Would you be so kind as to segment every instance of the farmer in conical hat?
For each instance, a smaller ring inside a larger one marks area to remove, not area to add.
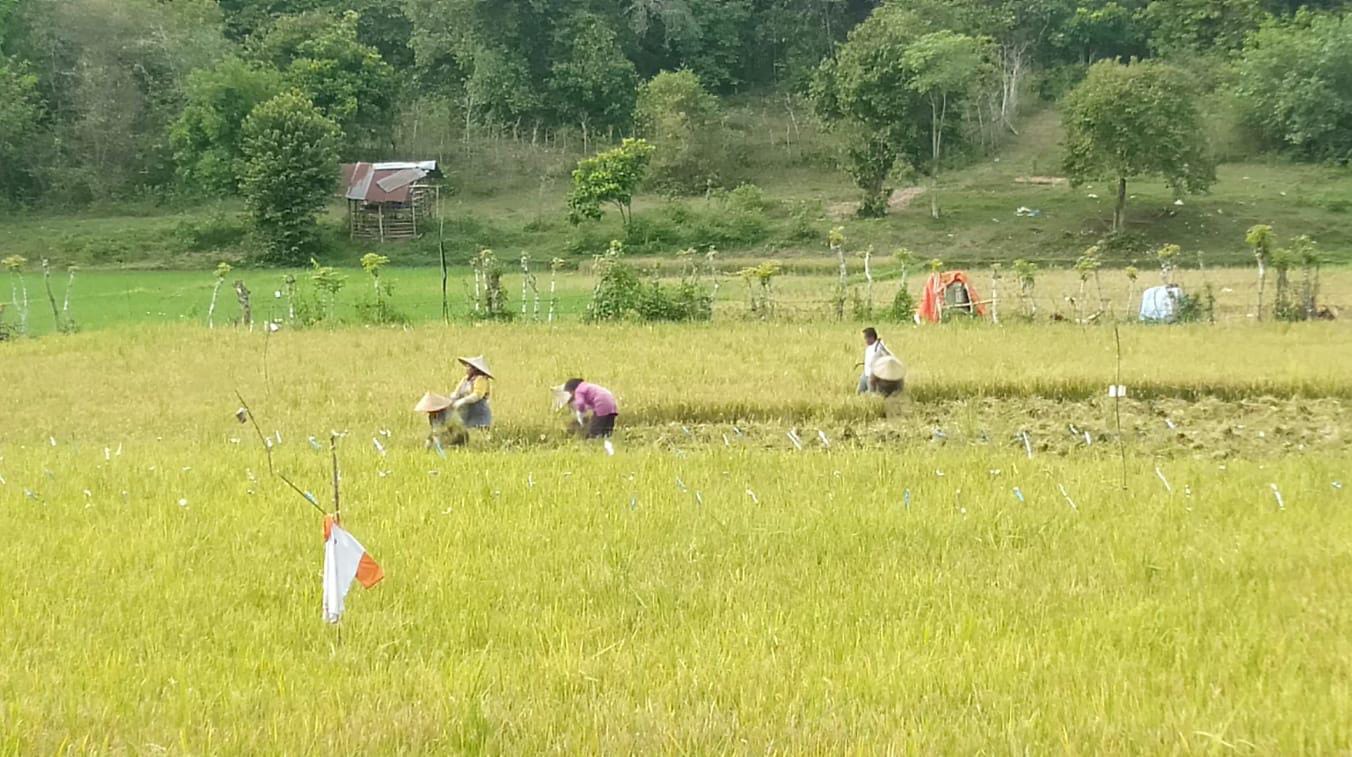
[[[414,412],[427,413],[429,422],[429,433],[425,441],[426,448],[431,449],[435,447],[443,448],[463,442],[464,430],[459,428],[452,429],[451,408],[452,402],[450,398],[430,392],[427,392],[413,408]]]
[[[580,378],[569,378],[560,388],[562,392],[556,391],[556,406],[560,406],[558,402],[561,393],[566,393],[568,399],[564,402],[571,404],[580,424],[584,425],[587,438],[609,438],[613,433],[618,413],[618,405],[613,393],[601,386],[587,382]]]
[[[451,409],[457,413],[466,428],[486,428],[492,425],[492,415],[490,402],[491,384],[494,377],[483,355],[472,357],[460,357],[456,359],[466,367],[466,375],[455,392],[451,396]]]
[[[871,379],[872,390],[886,398],[899,393],[903,390],[906,371],[905,367],[901,360],[890,354],[881,357],[874,361]]]
[[[864,359],[862,365],[863,369],[858,382],[857,390],[859,394],[873,393],[878,391],[874,376],[874,367],[876,362],[886,356],[892,355],[879,336],[875,328],[867,327],[862,331],[865,343]]]

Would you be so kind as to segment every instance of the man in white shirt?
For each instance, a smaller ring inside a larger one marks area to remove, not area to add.
[[[879,358],[892,355],[878,336],[876,329],[872,327],[863,328],[863,334],[866,346],[864,351],[863,370],[858,383],[858,393],[863,394],[876,391],[873,368],[875,363]]]

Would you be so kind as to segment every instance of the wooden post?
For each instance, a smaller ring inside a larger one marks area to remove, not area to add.
[[[385,242],[383,211],[383,203],[378,206],[378,215],[379,237],[381,243]]]

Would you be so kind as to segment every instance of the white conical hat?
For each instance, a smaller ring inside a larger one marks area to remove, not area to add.
[[[572,398],[572,394],[565,389],[562,385],[551,387],[552,401],[552,410],[556,412],[566,406]]]
[[[451,406],[452,402],[448,397],[427,392],[413,408],[414,412],[432,413],[440,411]]]
[[[471,357],[457,357],[458,361],[467,366],[472,367],[491,378],[495,378],[492,372],[489,368],[483,355]]]
[[[887,381],[899,381],[904,380],[906,373],[905,365],[895,356],[887,355],[879,358],[873,362],[872,374],[876,379]]]

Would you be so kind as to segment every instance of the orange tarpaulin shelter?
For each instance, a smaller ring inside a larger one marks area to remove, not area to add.
[[[981,301],[966,272],[957,270],[931,274],[925,283],[920,304],[916,311],[917,321],[936,323],[941,321],[945,310],[954,310],[967,315],[986,316],[985,302]]]

